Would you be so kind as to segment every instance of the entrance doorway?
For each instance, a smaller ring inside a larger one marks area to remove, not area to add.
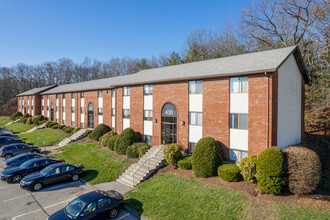
[[[94,126],[94,108],[92,103],[89,103],[88,106],[88,128],[93,128]]]
[[[24,114],[28,113],[27,112],[27,105],[25,103],[24,108]]]
[[[53,121],[54,121],[54,106],[52,102],[51,105],[51,111],[50,118],[51,116],[50,120]]]
[[[174,105],[170,103],[166,103],[163,107],[162,110],[162,115],[161,120],[162,118],[161,125],[161,143],[163,144],[167,144],[176,143],[177,141],[177,114],[176,109]]]

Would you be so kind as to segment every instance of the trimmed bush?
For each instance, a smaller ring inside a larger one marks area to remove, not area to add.
[[[50,128],[52,128],[57,125],[59,125],[59,124],[55,122],[55,123],[50,126]]]
[[[101,144],[104,146],[107,146],[107,143],[108,141],[111,137],[116,135],[114,131],[110,131],[106,133],[99,139]]]
[[[24,117],[26,118],[21,118],[20,120],[23,124],[27,124],[26,123],[28,119],[29,118]]]
[[[244,180],[249,182],[254,183],[256,182],[256,166],[257,156],[255,155],[251,155],[251,156],[243,158],[239,163],[239,167]]]
[[[80,128],[79,127],[75,127],[72,131],[71,133],[73,134],[80,130]]]
[[[59,129],[62,129],[67,126],[63,125],[59,125]]]
[[[62,125],[57,124],[55,125],[54,126],[53,124],[52,129],[60,129],[60,126]]]
[[[221,150],[219,145],[213,138],[209,137],[205,137],[205,138],[200,139],[196,145],[192,154],[192,168],[196,177],[205,177],[203,178],[209,177],[216,176],[218,167],[221,165],[223,160]]]
[[[126,153],[127,147],[135,143],[140,142],[140,139],[138,135],[131,128],[127,128],[125,129],[124,129],[117,139],[115,143],[114,148],[115,152],[121,155],[125,155]]]
[[[34,116],[32,120],[34,122],[32,123],[38,125],[40,121],[43,121],[44,120],[44,116],[42,115],[38,115]]]
[[[18,111],[13,113],[12,113],[10,117],[10,119],[15,120],[19,119],[18,118],[18,117],[22,117],[24,115],[20,112]]]
[[[107,147],[111,150],[113,151],[114,149],[115,143],[117,139],[118,137],[119,139],[119,135],[115,135],[115,136],[110,137],[107,142]]]
[[[283,187],[284,162],[284,156],[280,148],[276,147],[270,147],[263,151],[257,158],[257,163],[256,161],[258,187],[261,192],[276,195],[280,194]]]
[[[63,125],[61,129],[62,129],[64,132],[67,127],[66,125],[65,125]]]
[[[224,164],[218,167],[218,176],[223,180],[229,182],[237,182],[242,180],[243,178],[241,174],[240,169],[236,164]]]
[[[126,151],[126,156],[129,158],[138,158],[139,156],[139,149],[146,146],[149,150],[149,145],[143,142],[137,142],[139,143],[135,143],[129,146],[128,147]]]
[[[67,133],[71,133],[74,129],[73,127],[66,127],[64,131]]]
[[[32,117],[30,117],[28,118],[27,119],[25,124],[32,124]]]
[[[47,123],[46,127],[51,128],[52,126],[58,124],[56,122],[50,121],[51,122]]]
[[[110,127],[102,123],[103,124],[99,124],[93,131],[91,137],[93,139],[99,141],[99,140],[103,135],[111,130]]]
[[[89,136],[92,132],[92,130],[87,130],[84,132],[84,136],[87,137],[88,137],[88,134]]]
[[[284,154],[286,159],[287,165],[287,175],[286,179],[290,192],[300,195],[307,194],[312,192],[317,189],[317,188],[320,183],[322,176],[321,163],[318,155],[313,151],[307,148],[300,146],[289,146],[284,150]]]
[[[139,146],[138,150],[139,152],[139,156],[140,158],[143,157],[144,154],[150,149],[150,145],[147,144]]]
[[[28,114],[24,114],[20,119],[20,123],[21,122],[25,124],[28,118],[31,117],[32,117],[32,116]]]
[[[38,124],[39,125],[43,124],[47,122],[47,120],[41,120],[43,121],[39,121]]]
[[[178,160],[182,158],[183,156],[182,152],[183,150],[183,146],[179,144],[173,143],[172,144],[166,145],[163,150],[163,151],[165,158],[166,162],[170,165],[176,164]]]
[[[188,156],[184,157],[185,158],[179,160],[177,163],[178,167],[185,170],[191,170],[192,168],[191,160],[191,156]]]

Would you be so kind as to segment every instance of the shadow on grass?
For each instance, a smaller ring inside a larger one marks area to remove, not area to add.
[[[86,182],[88,182],[94,179],[98,176],[98,171],[94,170],[88,170],[87,169],[86,174],[83,178]]]
[[[134,199],[128,199],[126,200],[125,201],[125,205],[130,209],[136,213],[136,214],[140,216],[142,215],[144,210],[143,209],[143,203],[141,201]]]

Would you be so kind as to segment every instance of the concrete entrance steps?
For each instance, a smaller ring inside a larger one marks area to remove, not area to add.
[[[133,187],[137,185],[145,180],[154,172],[165,164],[165,157],[164,159],[163,149],[165,145],[161,145],[157,146],[151,147],[149,151],[145,153],[145,154],[138,162],[131,165],[117,180],[117,182],[119,182],[127,186],[132,187]]]
[[[39,129],[45,128],[45,122],[44,124],[37,126],[25,132],[19,133],[22,134],[31,133],[32,132]]]
[[[77,131],[77,132],[61,141],[58,145],[58,147],[61,147],[66,145],[70,143],[80,139],[84,137],[84,134],[87,129],[81,129]]]

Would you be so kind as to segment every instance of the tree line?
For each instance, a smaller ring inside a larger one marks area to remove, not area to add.
[[[299,45],[306,66],[309,71],[311,81],[306,87],[306,124],[311,128],[318,123],[327,123],[330,115],[329,98],[329,83],[330,79],[329,68],[329,49],[330,45],[329,40],[329,1],[325,0],[260,0],[251,2],[242,10],[237,23],[225,22],[221,30],[200,29],[192,31],[187,37],[184,48],[180,51],[174,51],[168,54],[163,54],[149,59],[143,58],[133,59],[128,57],[122,58],[113,58],[108,61],[91,60],[87,56],[82,63],[74,63],[70,58],[62,58],[56,61],[47,62],[37,65],[18,64],[10,67],[0,67],[0,115],[6,115],[15,110],[17,103],[15,96],[20,93],[36,87],[58,84],[58,85],[116,76],[132,74],[144,69],[173,65],[240,54],[295,45]]]

